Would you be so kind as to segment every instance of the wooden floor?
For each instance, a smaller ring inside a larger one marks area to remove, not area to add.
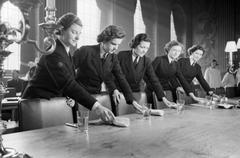
[[[89,134],[80,133],[76,128],[65,126],[61,126],[12,134],[3,135],[3,142],[6,147],[14,147],[17,151],[27,153],[32,156],[38,158],[65,158],[69,157],[74,158],[123,158],[146,158],[150,157],[155,158],[240,158],[240,109],[219,109],[211,110],[206,108],[194,107],[187,107],[181,114],[177,114],[175,110],[167,109],[164,117],[153,116],[148,120],[144,120],[140,114],[124,115],[130,118],[131,122],[129,128],[120,128],[106,125],[98,126],[89,125]]]

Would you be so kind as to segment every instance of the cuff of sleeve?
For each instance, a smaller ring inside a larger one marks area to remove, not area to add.
[[[94,105],[93,105],[91,110],[93,111],[99,107],[100,105],[100,103],[99,102],[95,102]]]

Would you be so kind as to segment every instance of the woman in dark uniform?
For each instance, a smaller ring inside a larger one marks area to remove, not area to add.
[[[126,34],[124,30],[120,26],[110,25],[103,30],[97,37],[97,42],[100,44],[94,45],[83,46],[74,52],[73,58],[75,66],[77,70],[76,81],[83,85],[86,90],[92,94],[100,94],[103,92],[107,92],[114,97],[113,98],[115,105],[119,103],[121,95],[114,83],[113,76],[116,78],[123,91],[124,96],[126,100],[127,104],[131,104],[136,109],[141,112],[141,106],[135,100],[128,82],[127,82],[119,64],[117,56],[115,53],[124,38]]]
[[[56,97],[66,96],[71,98],[78,102],[90,110],[94,111],[98,115],[105,121],[112,122],[115,118],[112,112],[108,109],[103,106],[93,97],[79,84],[75,80],[74,68],[71,59],[69,52],[71,46],[75,47],[76,45],[82,30],[82,23],[80,19],[75,15],[71,13],[68,13],[59,18],[57,24],[61,26],[61,31],[60,29],[58,33],[59,35],[56,41],[56,47],[55,51],[51,54],[42,56],[38,64],[33,77],[28,84],[23,94],[23,98],[28,99],[39,98],[43,98],[48,99]]]
[[[200,98],[195,97],[191,88],[189,84],[184,77],[181,71],[180,66],[177,60],[180,54],[182,53],[183,49],[183,45],[180,43],[176,41],[170,41],[165,45],[164,50],[166,54],[166,55],[156,57],[154,61],[152,62],[153,68],[164,90],[170,90],[172,93],[174,103],[177,99],[176,90],[183,92],[184,92],[185,89],[186,94],[190,95],[194,100],[198,100]],[[151,94],[152,95],[153,88],[149,82],[147,82],[147,87],[146,91],[148,96],[148,99],[151,99],[150,103],[152,99]]]
[[[150,58],[149,58],[145,56],[150,46],[151,42],[146,33],[142,33],[135,36],[132,40],[129,45],[131,49],[131,50],[122,51],[118,53],[118,57],[120,65],[125,76],[133,92],[140,92],[140,88],[142,79],[147,80],[149,80],[157,97],[158,101],[162,101],[169,107],[175,104],[175,103],[168,101],[164,93],[161,85],[152,67]],[[117,81],[116,84],[118,85]]]
[[[204,78],[202,74],[201,68],[199,64],[197,62],[201,59],[205,52],[205,51],[202,46],[198,45],[194,45],[188,49],[188,51],[189,57],[185,58],[182,58],[178,60],[180,67],[181,70],[183,75],[189,84],[192,84],[192,80],[196,77],[196,78],[199,82],[202,87],[206,92],[207,94],[212,95],[213,95],[213,92],[208,84]]]

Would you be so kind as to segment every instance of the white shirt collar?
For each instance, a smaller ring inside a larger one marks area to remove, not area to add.
[[[135,58],[137,58],[137,63],[139,60],[140,59],[140,56],[137,55],[134,53],[134,50],[132,50],[132,60],[134,62]],[[138,57],[138,58],[137,57]]]
[[[65,49],[68,55],[69,55],[70,51],[70,47],[65,44],[61,39],[58,40],[61,42]]]
[[[190,65],[191,65],[195,64],[194,60],[192,58],[188,58],[190,59]]]
[[[172,61],[176,61],[172,59],[167,55],[169,63],[171,63]]]
[[[106,52],[103,48],[101,44],[100,45],[100,58],[106,58],[107,57],[109,53]]]

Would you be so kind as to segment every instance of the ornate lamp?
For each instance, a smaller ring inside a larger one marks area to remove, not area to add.
[[[4,49],[14,42],[21,44],[24,43],[29,43],[34,45],[37,50],[41,53],[45,55],[50,54],[54,51],[56,47],[55,36],[55,30],[59,28],[56,24],[55,10],[56,12],[55,4],[55,0],[47,0],[47,6],[45,9],[46,12],[45,23],[39,24],[44,30],[48,36],[44,40],[44,48],[51,46],[51,49],[47,50],[43,49],[40,49],[35,40],[29,39],[28,35],[30,27],[29,22],[29,14],[32,8],[37,6],[41,4],[41,0],[7,0],[9,1],[20,9],[23,14],[23,18],[19,23],[19,28],[14,28],[10,26],[6,23],[0,22],[0,157],[7,158],[18,158],[22,157],[26,158],[30,157],[26,154],[17,153],[15,149],[9,148],[5,148],[2,143],[2,133],[6,130],[6,126],[1,118],[1,113],[2,107],[1,102],[6,92],[4,85],[2,84],[3,72],[3,62],[6,57],[12,53]]]
[[[233,52],[236,52],[237,50],[237,46],[235,41],[228,41],[225,48],[225,52],[229,52],[229,65],[232,66],[233,64]]]
[[[240,38],[238,38],[237,45],[237,49],[240,49]]]
[[[4,59],[12,53],[13,52],[7,51],[5,49],[8,45],[12,43],[11,41],[7,40],[5,36],[4,37],[4,32],[8,31],[7,30],[7,28],[6,24],[0,24],[0,31],[1,29],[0,36],[0,158],[2,154],[3,155],[6,155],[10,153],[15,153],[15,150],[9,149],[4,148],[3,144],[2,143],[2,133],[6,130],[6,126],[2,120],[1,117],[2,105],[1,103],[3,98],[6,93],[6,91],[2,81],[3,75],[3,63]]]

